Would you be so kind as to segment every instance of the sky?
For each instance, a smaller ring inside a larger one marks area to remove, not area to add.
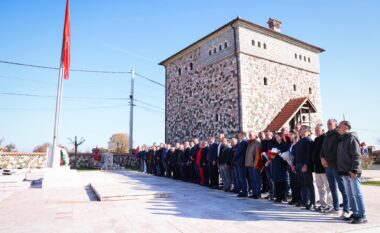
[[[164,83],[164,69],[158,63],[238,16],[266,27],[268,18],[275,18],[282,21],[282,33],[326,49],[320,56],[322,103],[324,121],[331,117],[350,120],[361,141],[380,147],[379,99],[380,31],[378,26],[380,1],[326,0],[316,1],[286,0],[269,0],[265,1],[251,0],[188,0],[133,1],[129,0],[71,0],[71,22],[72,28],[71,51],[71,69],[120,71],[130,71],[133,67],[137,73],[160,83]],[[68,138],[83,137],[87,140],[78,150],[85,151],[95,147],[106,147],[112,133],[129,133],[129,111],[128,100],[130,89],[130,74],[106,74],[71,72],[70,80],[64,81],[62,111],[59,139],[61,144],[71,147]],[[5,138],[3,145],[14,143],[19,151],[32,151],[35,146],[52,141],[54,124],[55,98],[57,91],[58,71],[18,66],[0,63],[0,139]],[[59,67],[65,6],[65,0],[0,0],[0,60],[54,67]],[[134,114],[134,145],[164,141],[164,110],[165,92],[163,87],[136,76],[135,83],[135,98],[143,102],[137,103]],[[39,96],[18,96],[13,93]]]

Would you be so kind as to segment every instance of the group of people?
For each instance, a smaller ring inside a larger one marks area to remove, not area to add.
[[[356,133],[351,131],[351,125],[349,121],[343,121],[339,123],[334,119],[328,119],[326,133],[322,124],[317,124],[315,128],[315,140],[312,139],[310,126],[298,124],[294,130],[289,131],[284,128],[278,132],[267,131],[256,134],[252,132],[240,132],[237,137],[228,139],[223,133],[219,133],[217,143],[215,137],[211,136],[206,140],[200,141],[195,137],[191,142],[177,143],[173,146],[168,144],[155,145],[148,147],[144,145],[137,154],[141,171],[155,175],[195,183],[215,189],[221,189],[227,192],[236,192],[238,197],[258,199],[263,198],[280,203],[284,203],[337,216],[351,223],[360,224],[367,222],[364,200],[361,190],[361,155],[359,139]],[[316,192],[314,186],[314,178],[319,196],[319,201],[316,201]],[[342,211],[340,207],[339,196],[343,198]]]

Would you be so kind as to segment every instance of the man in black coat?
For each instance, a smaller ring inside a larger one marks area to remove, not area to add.
[[[182,160],[182,180],[185,181],[189,181],[189,166],[190,148],[190,144],[187,140],[184,145],[184,151],[183,156],[181,160]]]
[[[208,161],[208,167],[210,179],[210,187],[214,189],[218,189],[219,181],[218,182],[219,176],[217,163],[218,157],[218,145],[219,144],[215,143],[215,139],[212,135],[210,138],[209,136],[209,148],[207,157]]]
[[[310,127],[306,125],[301,125],[300,135],[301,139],[295,144],[294,157],[293,165],[294,165],[296,171],[297,179],[299,182],[301,193],[302,204],[306,207],[306,209],[310,210],[315,208],[315,192],[313,182],[313,178],[312,173],[313,167],[310,166],[312,163],[313,141],[310,136]]]
[[[207,142],[208,141],[203,141],[204,147],[202,148],[202,152],[201,156],[200,165],[203,170],[203,174],[206,182],[201,185],[208,186],[209,186],[209,177],[208,160],[208,156],[209,146]]]
[[[179,165],[178,160],[180,152],[180,144],[178,143],[176,143],[174,151],[172,155],[171,163],[172,165],[173,173],[173,177],[171,178],[178,179],[179,179]]]
[[[197,153],[200,148],[199,142],[200,141],[196,138],[195,137],[191,143],[190,155],[189,162],[190,175],[190,179],[192,183],[196,183],[199,184],[200,182],[200,175],[198,167],[195,161]]]
[[[156,152],[155,156],[156,168],[156,175],[158,176],[162,176],[163,172],[162,158],[163,150],[164,145],[161,143],[159,148]]]

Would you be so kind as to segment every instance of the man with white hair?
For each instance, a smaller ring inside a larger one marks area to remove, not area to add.
[[[339,176],[337,168],[337,151],[338,141],[340,136],[338,132],[336,119],[331,118],[327,122],[328,131],[325,135],[321,150],[321,162],[325,169],[325,170],[332,196],[333,204],[333,209],[331,214],[336,215],[340,215],[339,207],[339,201],[338,188],[342,195],[343,201],[343,212],[341,216],[342,218],[349,219],[350,215],[350,206],[348,198],[346,194],[344,186],[342,177]]]
[[[361,175],[362,171],[361,162],[360,144],[357,133],[351,131],[351,123],[348,121],[342,121],[339,125],[339,129],[338,131],[341,136],[339,139],[337,147],[337,169],[340,176],[343,179],[345,191],[350,200],[349,203],[353,214],[344,220],[351,220],[351,223],[356,224],[362,224],[367,222],[364,199],[361,189]]]
[[[313,143],[313,153],[312,157],[313,161],[315,176],[316,183],[319,195],[320,206],[316,210],[323,212],[327,212],[332,210],[332,201],[331,194],[327,178],[325,173],[325,169],[322,164],[320,154],[325,135],[324,131],[323,124],[317,124],[315,128],[315,133],[316,137]]]
[[[255,134],[251,130],[248,135],[249,139],[245,157],[245,167],[247,168],[249,179],[248,179],[251,184],[250,185],[252,188],[252,194],[251,198],[258,199],[261,197],[261,177],[260,175],[261,169],[259,161],[261,154],[262,150],[261,148],[261,144],[256,138]]]

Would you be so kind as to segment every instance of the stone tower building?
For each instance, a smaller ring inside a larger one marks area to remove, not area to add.
[[[267,28],[253,23],[240,18],[236,18],[180,51],[160,63],[165,67],[166,76],[165,131],[165,140],[169,143],[181,142],[195,137],[204,138],[222,131],[230,137],[243,130],[252,130],[256,132],[268,129],[277,131],[283,127],[292,128],[298,123],[313,125],[321,122],[322,110],[320,92],[320,74],[319,54],[325,50],[281,33],[281,21],[269,19]]]

